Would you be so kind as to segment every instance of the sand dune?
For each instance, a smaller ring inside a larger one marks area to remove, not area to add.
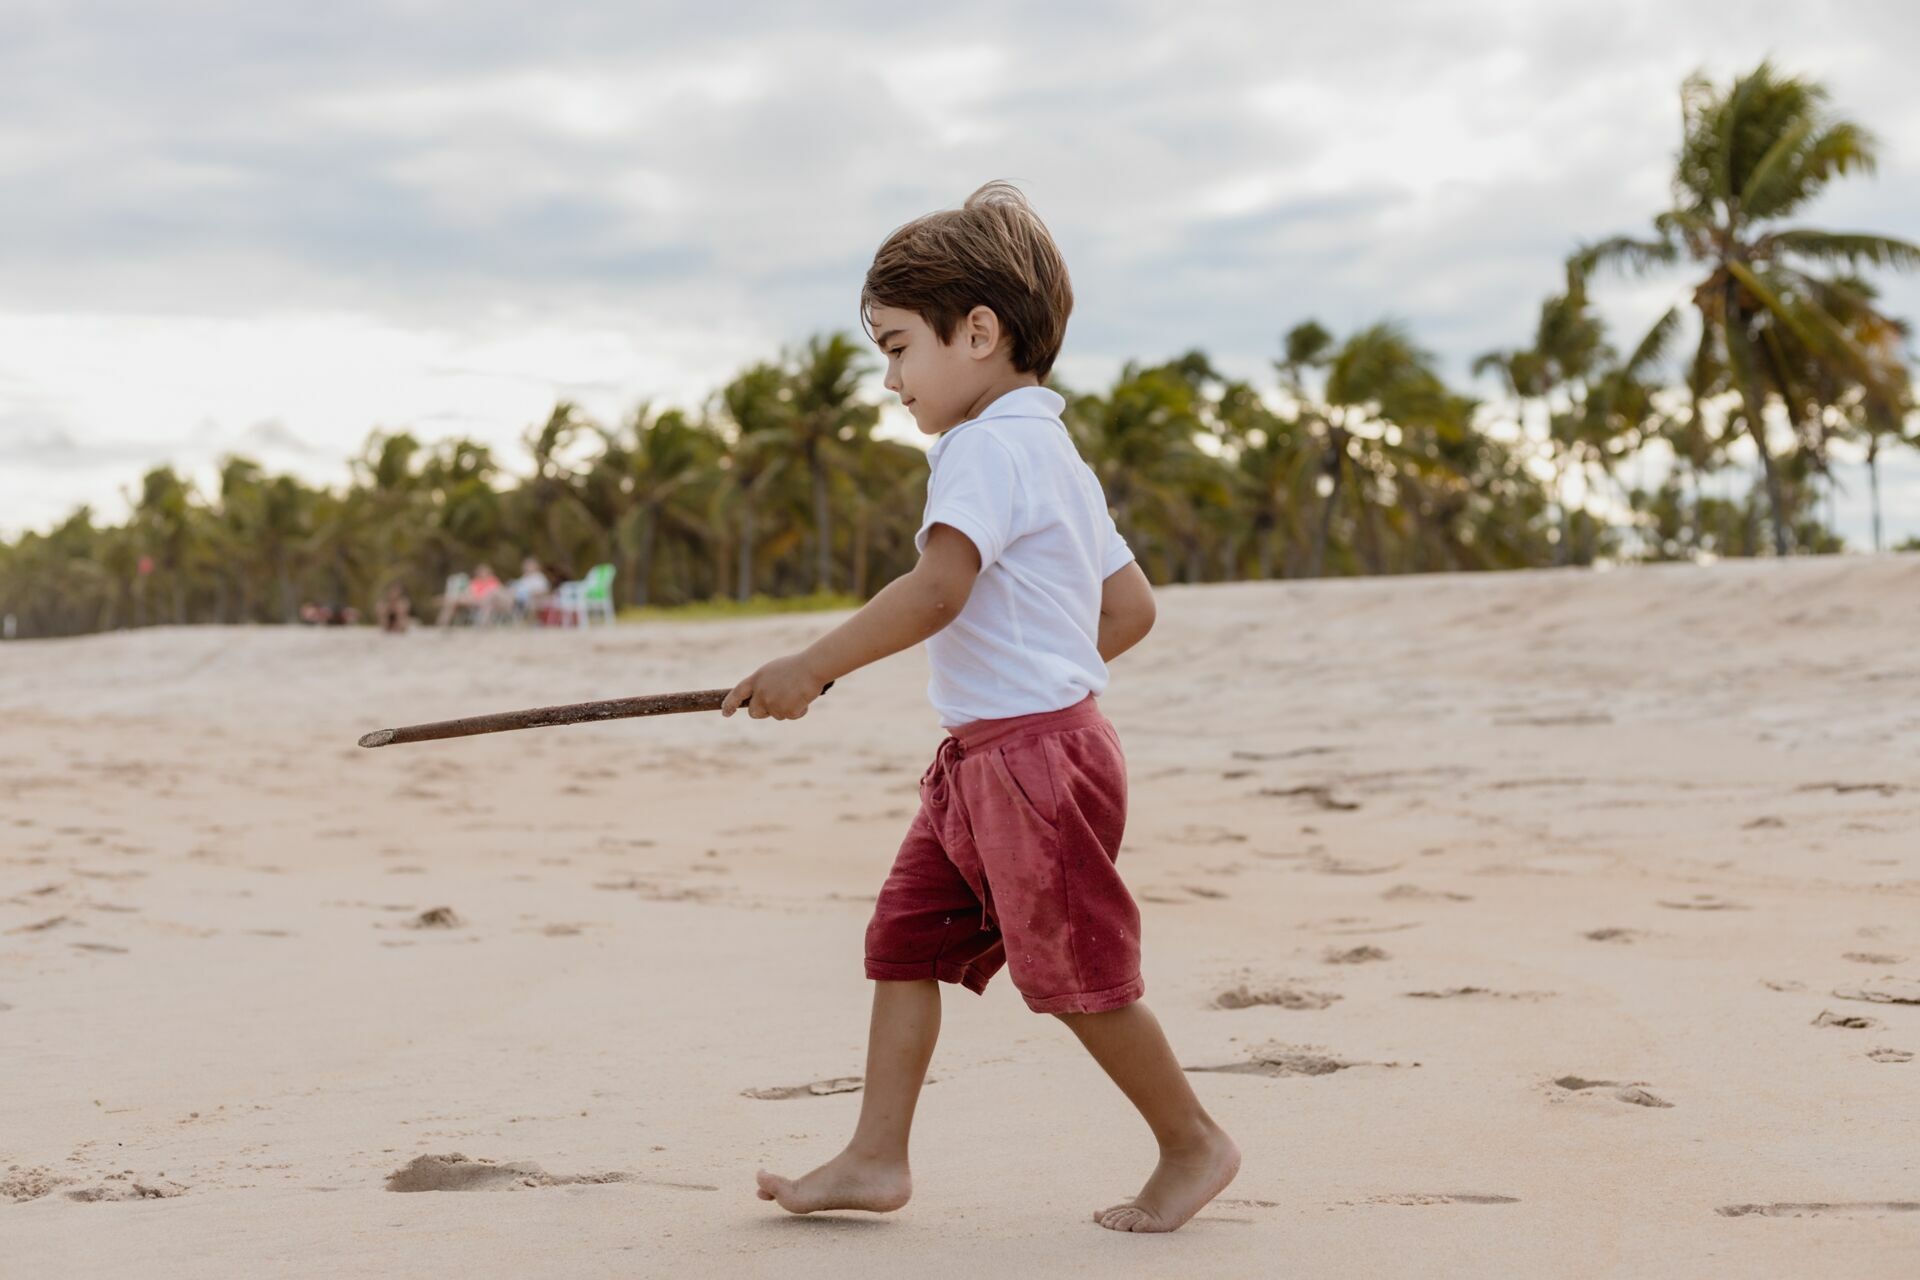
[[[1117,664],[1105,704],[1129,751],[1133,805],[1122,866],[1145,911],[1148,998],[1246,1162],[1229,1194],[1171,1238],[1102,1232],[1088,1211],[1130,1194],[1152,1164],[1151,1140],[1059,1023],[1027,1012],[1002,974],[984,999],[954,991],[915,1138],[915,1201],[891,1217],[792,1218],[753,1197],[756,1164],[799,1173],[837,1150],[858,1107],[868,1000],[861,932],[938,734],[917,652],[852,675],[795,724],[695,715],[361,751],[358,734],[395,724],[598,697],[724,685],[832,623],[822,615],[567,634],[171,629],[0,647],[0,1275],[757,1275],[1913,1275],[1920,1266],[1920,764],[1920,556],[1164,589],[1156,633]]]

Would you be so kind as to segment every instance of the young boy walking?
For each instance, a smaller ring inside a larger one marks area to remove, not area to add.
[[[989,182],[957,210],[929,214],[895,231],[878,250],[862,289],[862,318],[886,359],[886,383],[934,442],[917,567],[885,587],[849,619],[802,651],[767,662],[728,693],[723,715],[746,703],[752,718],[798,719],[830,680],[925,640],[931,665],[930,698],[948,732],[921,780],[921,802],[867,925],[865,972],[875,985],[861,1117],[844,1151],[795,1180],[760,1171],[758,1195],[798,1214],[831,1209],[896,1210],[910,1199],[909,1127],[939,1032],[942,981],[980,992],[1003,964],[1030,1008],[1062,1019],[1143,1116],[1159,1145],[1160,1161],[1134,1199],[1095,1211],[1100,1226],[1127,1232],[1174,1231],[1227,1186],[1239,1169],[1240,1151],[1201,1106],[1142,994],[1138,910],[1115,867],[1126,816],[1126,767],[1116,730],[1097,705],[1110,661],[1142,639],[1154,621],[1152,590],[1108,512],[1100,485],[1063,428],[1064,399],[1042,385],[1059,352],[1073,301],[1068,273],[1050,234],[1016,187]]]

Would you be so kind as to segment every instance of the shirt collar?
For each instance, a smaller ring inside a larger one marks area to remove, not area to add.
[[[1021,386],[1004,393],[988,404],[977,417],[967,420],[942,433],[929,448],[929,459],[936,458],[947,440],[972,424],[1002,417],[1060,419],[1066,402],[1060,394],[1044,386]]]

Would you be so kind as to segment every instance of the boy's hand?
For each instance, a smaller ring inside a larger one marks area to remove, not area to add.
[[[751,718],[797,719],[805,715],[810,703],[821,694],[828,681],[812,670],[802,654],[791,654],[768,662],[734,687],[723,701],[721,709],[722,716],[730,716],[745,701]]]

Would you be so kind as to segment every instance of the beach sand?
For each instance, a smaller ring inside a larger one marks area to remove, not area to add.
[[[699,714],[362,751],[358,734],[395,724],[601,697],[726,685],[831,625],[836,615],[634,625],[584,634],[186,628],[0,647],[0,1274],[11,1276],[1634,1276],[1920,1275],[1920,556],[1162,589],[1156,632],[1116,664],[1104,704],[1129,751],[1132,809],[1122,867],[1143,907],[1147,999],[1246,1163],[1226,1195],[1170,1237],[1104,1232],[1089,1213],[1136,1191],[1155,1155],[1145,1128],[1058,1021],[1026,1011],[1003,971],[983,998],[952,989],[914,1140],[915,1200],[898,1214],[792,1217],[753,1196],[756,1166],[797,1175],[838,1151],[858,1110],[869,995],[861,933],[939,735],[918,650],[845,678],[798,723]]]

